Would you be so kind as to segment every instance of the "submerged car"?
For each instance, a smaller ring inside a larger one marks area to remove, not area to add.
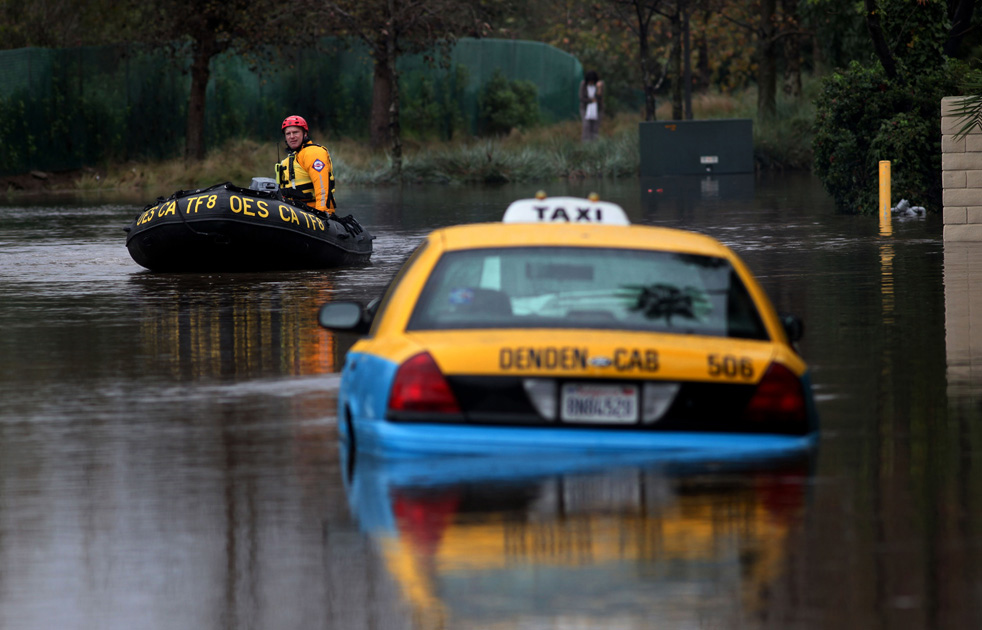
[[[327,329],[364,334],[347,353],[341,375],[338,416],[340,437],[353,449],[391,456],[431,454],[508,453],[559,451],[678,450],[761,453],[810,447],[819,426],[806,365],[794,347],[802,329],[799,319],[780,316],[745,265],[733,251],[709,236],[680,230],[631,224],[620,206],[592,199],[539,197],[511,203],[501,222],[453,226],[433,231],[402,266],[381,300],[366,306],[352,302],[331,302],[320,308],[319,323]]]

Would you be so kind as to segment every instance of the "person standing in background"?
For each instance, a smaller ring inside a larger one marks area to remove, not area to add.
[[[582,142],[589,142],[597,139],[603,110],[603,81],[599,79],[596,71],[590,70],[586,74],[579,88],[580,111],[582,120]]]

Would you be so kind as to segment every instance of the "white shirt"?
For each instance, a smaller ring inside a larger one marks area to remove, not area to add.
[[[598,109],[596,101],[587,104],[585,112],[585,119],[590,120],[598,120]],[[592,99],[596,97],[597,89],[595,85],[587,85],[586,88],[587,96]]]

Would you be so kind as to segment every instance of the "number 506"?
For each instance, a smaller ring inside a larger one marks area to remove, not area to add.
[[[754,376],[753,361],[747,357],[738,357],[731,355],[710,354],[708,357],[708,375],[716,377],[722,377],[733,378],[738,377],[749,379]]]

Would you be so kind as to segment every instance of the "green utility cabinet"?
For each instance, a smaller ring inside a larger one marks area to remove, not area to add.
[[[641,177],[656,177],[682,175],[712,175],[754,173],[752,119],[713,119],[690,121],[656,121],[640,123]]]

